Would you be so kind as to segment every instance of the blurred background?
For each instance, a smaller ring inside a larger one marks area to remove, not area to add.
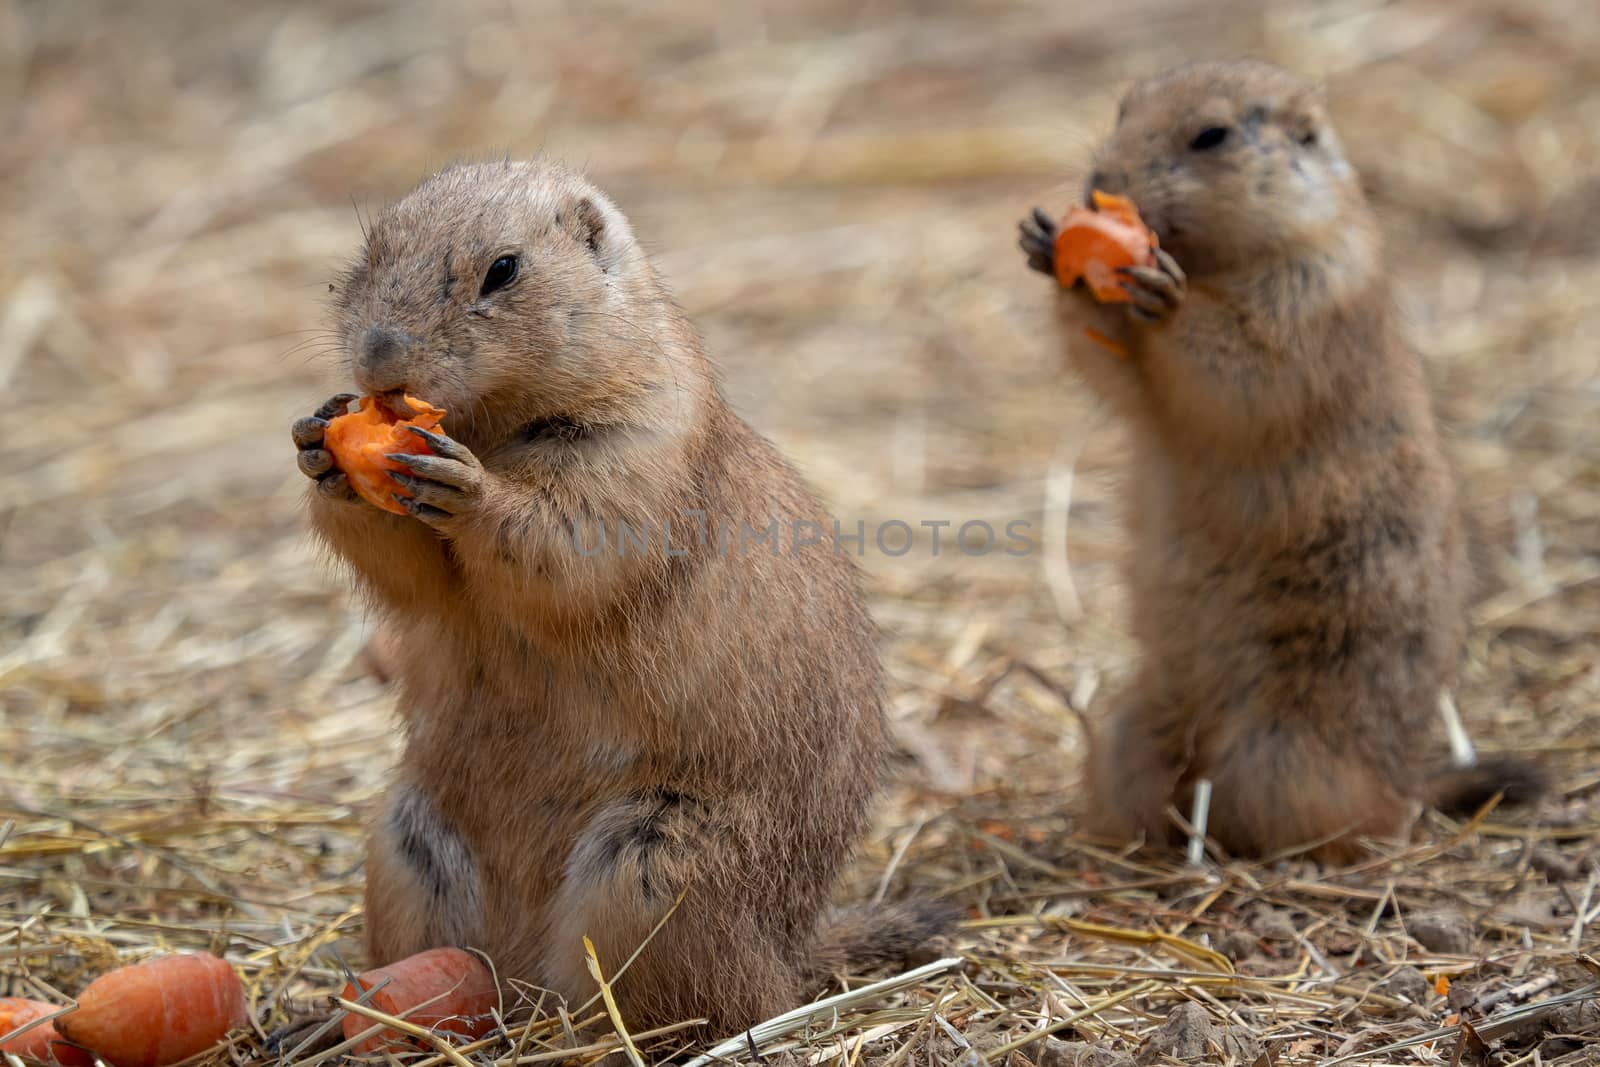
[[[867,888],[921,878],[917,862],[886,862],[902,828],[935,825],[946,844],[979,824],[1051,849],[1082,743],[1074,709],[1093,715],[1129,656],[1115,575],[1121,436],[1062,370],[1045,281],[1023,269],[1014,224],[1033,205],[1064,208],[1128,81],[1185,58],[1253,54],[1327,81],[1334,118],[1388,228],[1395,295],[1432,375],[1495,576],[1476,609],[1462,711],[1484,751],[1517,748],[1592,767],[1600,688],[1600,297],[1600,18],[1590,0],[1062,3],[1020,0],[645,4],[484,0],[454,3],[0,0],[0,440],[0,814],[16,820],[0,858],[0,901],[25,916],[62,915],[19,941],[43,968],[163,934],[194,939],[224,915],[268,946],[347,934],[358,889],[360,824],[393,752],[389,697],[359,669],[366,621],[341,576],[321,565],[305,538],[288,423],[345,384],[324,318],[327,284],[360,243],[362,221],[450,159],[545,152],[582,165],[620,204],[708,343],[736,408],[795,457],[844,521],[1030,521],[1045,549],[1028,557],[867,554],[898,736],[909,758],[857,880]],[[62,955],[60,937],[112,915],[133,918]],[[1566,799],[1579,803],[1600,780],[1575,770]],[[954,884],[969,861],[927,860]]]

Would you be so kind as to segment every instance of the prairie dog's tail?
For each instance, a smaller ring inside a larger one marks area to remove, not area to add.
[[[1429,799],[1436,808],[1449,815],[1463,817],[1472,815],[1498,793],[1503,794],[1503,803],[1507,805],[1524,805],[1538,800],[1549,788],[1548,778],[1543,769],[1529,761],[1515,757],[1497,757],[1462,767],[1454,767],[1431,776],[1428,783]]]
[[[821,984],[834,974],[858,971],[881,965],[903,963],[925,954],[932,940],[950,931],[963,913],[961,908],[947,901],[910,900],[896,904],[860,905],[834,909],[823,918],[806,977],[811,984]]]

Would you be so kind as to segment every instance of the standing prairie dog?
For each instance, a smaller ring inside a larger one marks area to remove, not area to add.
[[[342,393],[293,428],[315,533],[349,568],[381,613],[405,731],[404,755],[369,843],[366,900],[368,954],[379,964],[431,947],[457,944],[487,951],[501,975],[558,991],[573,1007],[595,994],[582,939],[592,938],[604,973],[613,974],[661,926],[615,988],[631,1027],[702,1017],[731,1032],[795,1005],[831,970],[909,949],[949,918],[945,910],[922,905],[826,914],[829,891],[865,824],[887,749],[874,635],[850,560],[833,546],[833,523],[789,464],[727,407],[697,336],[666,291],[617,208],[586,180],[550,161],[451,166],[376,218],[361,257],[336,287],[337,324],[357,387],[392,404],[407,393],[447,409],[447,434],[428,436],[433,455],[407,458],[403,515],[359,500],[323,445],[324,426],[352,397]],[[728,529],[766,535],[776,520],[776,542],[718,535]],[[618,542],[624,524],[644,541]]]
[[[1442,451],[1420,362],[1396,331],[1376,222],[1314,88],[1264,62],[1191,63],[1138,84],[1122,100],[1117,126],[1097,155],[1088,188],[1129,196],[1160,241],[1159,265],[1124,271],[1131,304],[1098,304],[1080,287],[1059,292],[1059,319],[1074,368],[1130,425],[1135,441],[1128,502],[1131,549],[1126,566],[1141,662],[1102,736],[1093,737],[1087,772],[1090,828],[1121,837],[1171,838],[1170,804],[1187,815],[1197,779],[1212,781],[1209,831],[1229,852],[1257,857],[1309,847],[1320,860],[1343,861],[1358,855],[1360,835],[1394,837],[1407,831],[1424,801],[1460,809],[1502,788],[1520,797],[1538,787],[1532,769],[1508,763],[1429,775],[1425,756],[1440,694],[1451,685],[1464,633],[1466,564],[1453,477]],[[1030,266],[1051,275],[1054,223],[1037,210],[1021,227]],[[1082,339],[1087,325],[1125,348],[1126,360]]]

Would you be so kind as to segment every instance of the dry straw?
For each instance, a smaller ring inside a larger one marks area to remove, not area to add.
[[[1468,0],[917,4],[651,4],[362,2],[120,5],[0,3],[0,385],[6,389],[0,496],[0,991],[63,1003],[107,967],[179,948],[222,951],[246,978],[257,1022],[211,1059],[244,1067],[279,1062],[266,1033],[334,996],[361,960],[361,837],[394,755],[392,699],[360,670],[367,617],[304,541],[287,425],[344,384],[319,301],[372,213],[426,170],[456,154],[544,149],[584,162],[623,205],[722,364],[733,401],[796,458],[846,520],[1023,520],[1061,556],[867,555],[902,771],[841,898],[942,894],[973,914],[949,950],[964,966],[844,977],[798,1011],[803,1028],[720,1053],[738,1064],[1076,1064],[1082,1040],[1153,1062],[1171,1054],[1264,1067],[1362,1063],[1564,1063],[1594,1055],[1593,977],[1576,954],[1594,946],[1600,687],[1600,300],[1600,22],[1585,2]],[[1129,852],[1076,835],[1069,815],[1085,720],[1103,715],[1132,656],[1116,572],[1125,441],[1062,374],[1046,284],[1023,269],[1013,224],[1031,205],[1064,205],[1127,77],[1183,57],[1250,51],[1324,77],[1343,136],[1387,224],[1395,296],[1438,389],[1485,573],[1455,706],[1479,754],[1536,754],[1556,772],[1557,792],[1536,815],[1494,809],[1462,825],[1430,817],[1415,840],[1344,872]],[[508,980],[501,1032],[408,1058],[422,1067],[693,1057],[723,1038],[685,1020],[655,1030]]]

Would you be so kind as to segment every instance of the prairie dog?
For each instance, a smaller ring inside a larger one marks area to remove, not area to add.
[[[1465,627],[1466,559],[1452,471],[1444,457],[1419,359],[1398,334],[1383,266],[1379,228],[1315,89],[1268,63],[1232,61],[1188,64],[1135,85],[1123,98],[1116,127],[1097,155],[1088,188],[1129,196],[1160,240],[1159,265],[1124,272],[1131,305],[1097,305],[1081,288],[1058,294],[1058,315],[1074,369],[1130,424],[1136,445],[1129,478],[1127,575],[1141,664],[1102,734],[1093,738],[1087,776],[1090,828],[1121,837],[1171,838],[1170,804],[1187,816],[1196,780],[1212,781],[1209,832],[1234,855],[1263,856],[1309,847],[1315,858],[1342,862],[1359,854],[1358,837],[1405,834],[1425,801],[1457,809],[1502,788],[1520,798],[1538,787],[1531,768],[1500,763],[1430,776],[1424,757],[1440,694],[1452,684]],[[1033,268],[1051,273],[1054,223],[1038,211],[1022,225],[1022,246]],[[1088,325],[1127,349],[1126,360],[1082,340]]]
[[[405,392],[446,408],[445,430],[402,477],[408,514],[390,514],[358,499],[322,444],[323,427],[352,397],[342,393],[293,428],[315,533],[349,568],[383,616],[385,668],[399,684],[405,753],[369,842],[366,892],[368,953],[377,964],[442,944],[486,950],[502,975],[558,991],[575,1007],[595,993],[581,939],[590,937],[609,976],[666,920],[615,988],[629,1026],[707,1017],[716,1031],[735,1031],[795,1005],[828,970],[913,946],[949,916],[931,905],[825,915],[834,877],[863,830],[887,750],[875,638],[850,560],[833,548],[833,523],[790,465],[726,405],[697,336],[660,281],[615,205],[583,178],[552,161],[451,166],[374,219],[362,255],[334,289],[337,324],[357,388],[391,401]],[[778,523],[775,541],[717,536],[744,523],[760,538]]]

